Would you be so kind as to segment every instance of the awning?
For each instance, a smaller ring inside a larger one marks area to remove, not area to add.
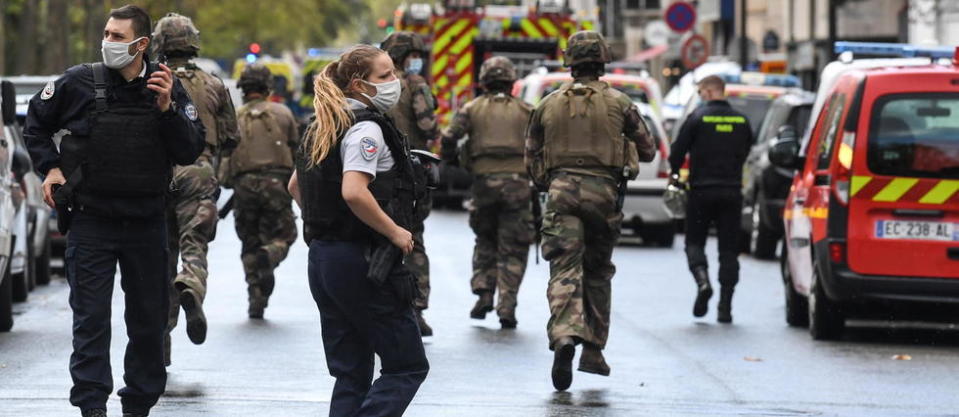
[[[626,59],[626,61],[631,62],[642,62],[650,60],[664,53],[668,50],[668,45],[660,45],[647,49],[636,54]]]

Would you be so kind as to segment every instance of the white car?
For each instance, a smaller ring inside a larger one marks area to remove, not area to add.
[[[674,219],[666,210],[663,201],[663,195],[667,186],[670,168],[668,160],[669,150],[669,141],[662,124],[662,120],[648,104],[636,102],[637,107],[655,139],[658,151],[653,161],[640,164],[639,176],[635,180],[629,181],[623,207],[623,229],[632,229],[636,235],[640,236],[644,243],[665,247],[673,247],[676,231]]]
[[[609,73],[600,78],[612,87],[629,96],[631,100],[648,105],[651,110],[658,115],[661,115],[661,106],[664,101],[659,83],[644,71],[641,75]],[[550,93],[556,90],[563,84],[573,79],[569,72],[549,72],[544,68],[539,68],[514,84],[513,89],[513,95],[534,106],[538,105],[539,101]]]
[[[15,146],[12,139],[7,136],[6,129],[0,128],[0,332],[5,332],[11,330],[13,324],[12,309],[12,279],[10,275],[10,260],[13,249],[13,228],[16,209],[13,199],[13,187],[16,182],[13,170],[13,162]],[[2,115],[0,122],[0,127],[6,126],[15,116],[15,100],[12,88],[4,85],[0,108]]]

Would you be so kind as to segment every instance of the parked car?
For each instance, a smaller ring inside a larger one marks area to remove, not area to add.
[[[14,232],[17,236],[11,267],[11,272],[14,278],[14,301],[24,301],[36,284],[46,284],[50,282],[51,268],[52,242],[55,236],[51,236],[50,229],[52,211],[43,200],[42,187],[42,179],[35,170],[28,152],[23,134],[21,121],[26,117],[26,109],[18,105],[17,120],[4,126],[8,137],[15,143],[14,157],[17,185],[23,194],[23,202],[18,207]],[[41,77],[17,77],[21,80]],[[34,93],[38,92],[42,87],[41,85]],[[15,83],[12,88],[17,89]],[[18,94],[19,97],[26,94]]]
[[[664,126],[667,132],[673,132],[677,123],[684,113],[685,106],[697,93],[696,83],[706,77],[711,75],[720,74],[737,75],[742,72],[739,63],[726,61],[721,58],[711,58],[712,61],[706,63],[686,74],[664,95],[662,113]]]
[[[665,209],[662,199],[668,182],[669,170],[668,156],[669,151],[668,140],[660,118],[649,104],[638,102],[635,104],[654,137],[659,150],[654,160],[647,163],[640,163],[639,177],[628,182],[623,207],[623,228],[632,230],[642,238],[643,242],[663,247],[673,247],[676,231],[674,220]]]
[[[805,130],[816,95],[812,92],[796,89],[792,89],[773,101],[768,112],[759,127],[759,132],[747,158],[743,171],[744,175],[743,189],[744,203],[742,226],[744,246],[758,259],[772,259],[776,257],[778,244],[783,232],[782,212],[795,171],[772,166],[767,156],[768,149],[774,138],[785,129],[792,129],[791,135],[798,137],[802,135]]]
[[[27,222],[34,231],[31,235],[34,242],[33,253],[37,259],[37,283],[42,284],[49,282],[50,275],[55,272],[63,272],[53,266],[59,266],[63,264],[63,256],[66,246],[67,239],[57,229],[56,212],[49,209],[43,201],[43,189],[38,185],[43,183],[43,178],[37,175],[31,163],[24,187],[27,192],[27,200],[35,212]],[[13,83],[17,99],[17,127],[11,127],[22,146],[19,148],[26,150],[22,132],[31,98],[50,82],[56,81],[58,77],[54,75],[34,76],[23,76],[7,77],[3,79]],[[63,132],[54,135],[54,141],[58,144]]]
[[[10,275],[10,261],[13,248],[13,230],[14,218],[16,211],[13,199],[13,188],[16,181],[13,170],[14,144],[7,135],[7,129],[0,129],[0,332],[7,332],[13,327],[12,304],[12,279]],[[16,104],[15,96],[12,89],[4,82],[0,88],[0,111],[4,127],[14,121],[16,116],[15,108]]]
[[[958,63],[942,61],[959,57],[952,48],[843,43],[835,45],[842,59],[826,66],[803,148],[795,137],[781,137],[770,147],[769,159],[778,166],[800,170],[792,183],[784,214],[785,240],[782,269],[786,298],[786,321],[791,325],[808,325],[813,339],[836,339],[842,335],[847,317],[879,317],[886,319],[954,320],[959,291],[959,168],[959,85],[956,81]],[[878,55],[926,56],[924,65],[911,60],[853,60],[852,52]]]

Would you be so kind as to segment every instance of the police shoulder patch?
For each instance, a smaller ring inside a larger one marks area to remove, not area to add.
[[[43,100],[47,100],[53,97],[55,90],[55,85],[53,81],[49,81],[45,86],[41,92],[40,98]]]
[[[369,161],[373,160],[376,156],[378,150],[378,146],[376,140],[371,137],[363,137],[361,141],[362,152],[363,158]]]
[[[198,117],[198,113],[196,107],[191,103],[184,108],[184,111],[186,115],[190,121],[196,121]]]

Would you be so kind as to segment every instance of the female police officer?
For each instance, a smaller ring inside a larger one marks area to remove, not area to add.
[[[401,86],[389,56],[373,46],[360,45],[351,48],[316,77],[314,105],[317,117],[306,134],[289,188],[303,210],[304,236],[310,247],[308,275],[312,293],[320,312],[322,332],[328,367],[336,380],[330,406],[330,416],[401,416],[428,373],[428,365],[412,306],[416,285],[401,259],[413,249],[412,234],[407,230],[412,221],[415,187],[408,144],[384,113],[398,101]],[[382,365],[381,377],[372,383],[374,353],[380,357]]]

